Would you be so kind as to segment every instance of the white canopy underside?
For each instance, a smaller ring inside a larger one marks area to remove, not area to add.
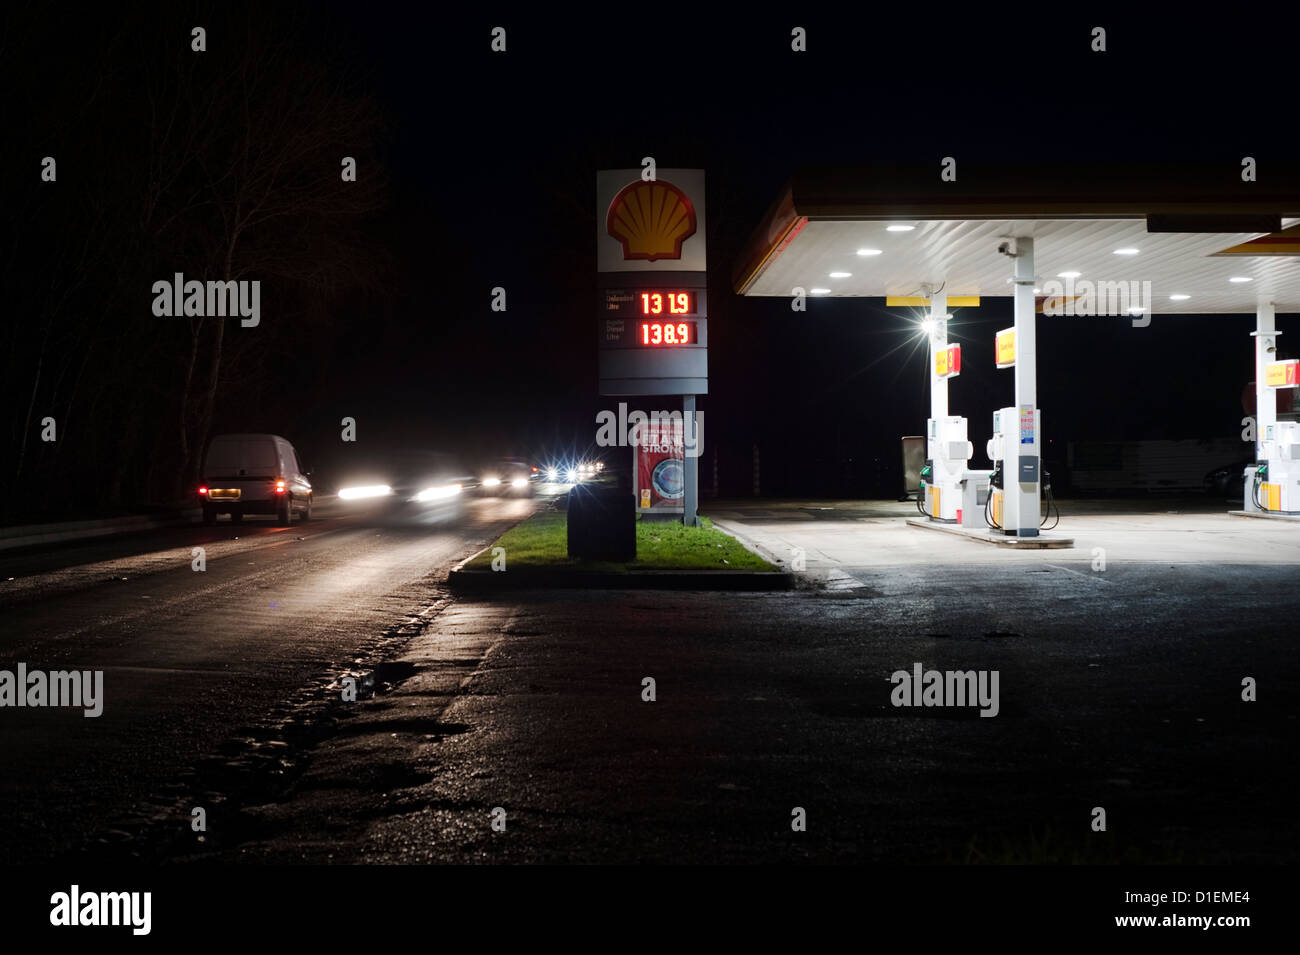
[[[860,220],[810,219],[784,249],[767,262],[746,295],[790,297],[793,289],[829,289],[828,296],[886,297],[923,295],[922,286],[942,287],[946,295],[1011,296],[1013,261],[996,250],[1006,236],[1034,238],[1035,272],[1040,287],[1068,270],[1080,273],[1074,282],[1150,282],[1152,313],[1253,313],[1259,301],[1273,302],[1279,312],[1300,311],[1300,257],[1213,254],[1257,237],[1262,233],[1147,233],[1145,219]],[[888,232],[889,224],[913,224],[913,232]],[[880,255],[859,256],[857,249],[880,249]],[[1137,255],[1115,255],[1121,248],[1138,248]],[[830,272],[849,272],[850,277],[830,278]],[[1231,277],[1249,277],[1251,282],[1231,283]],[[1188,295],[1186,300],[1170,300],[1172,294]],[[1287,219],[1284,228],[1300,220]]]

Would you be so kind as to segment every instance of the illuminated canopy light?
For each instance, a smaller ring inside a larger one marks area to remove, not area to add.
[[[829,277],[836,279],[851,277],[852,273],[841,271],[836,271],[828,273]]]
[[[1139,250],[1135,248],[1123,248],[1119,249],[1115,249],[1113,254],[1124,256],[1131,256],[1139,254]]]
[[[1169,296],[1170,300],[1177,301],[1181,301],[1189,299],[1191,295],[1180,293],[1176,293]]]
[[[811,294],[816,295],[824,295],[829,294],[831,290],[827,288],[812,288],[810,291]]]
[[[339,489],[339,498],[350,500],[385,496],[391,494],[392,490],[389,485],[374,485]]]
[[[1080,276],[1082,272],[1071,270],[1058,273],[1058,277],[1063,278],[1075,278]]]
[[[920,323],[921,330],[928,335],[932,334],[936,326],[936,324],[934,320],[930,318],[925,318]]]
[[[914,230],[915,226],[904,224],[894,224],[887,226],[887,232],[906,232]]]
[[[859,256],[865,257],[874,256],[882,254],[882,250],[871,248],[859,248],[856,253]]]
[[[1235,276],[1229,279],[1229,282],[1234,283],[1243,283],[1252,281],[1253,279],[1249,277]]]

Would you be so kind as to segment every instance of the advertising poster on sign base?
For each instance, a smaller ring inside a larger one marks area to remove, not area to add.
[[[685,491],[685,468],[682,419],[678,415],[668,419],[653,418],[638,429],[639,434],[633,443],[635,492],[638,513],[650,518],[680,519],[684,511]]]

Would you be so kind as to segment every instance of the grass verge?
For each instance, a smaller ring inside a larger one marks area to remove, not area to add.
[[[578,560],[567,556],[567,513],[557,510],[545,510],[534,515],[506,533],[466,566],[466,570],[490,570],[493,548],[504,547],[508,570],[526,569],[571,570],[588,572],[633,573],[644,570],[667,571],[738,570],[752,572],[776,572],[778,568],[746,549],[734,538],[715,528],[707,518],[701,518],[701,527],[689,527],[673,522],[636,521],[637,559],[627,563]]]

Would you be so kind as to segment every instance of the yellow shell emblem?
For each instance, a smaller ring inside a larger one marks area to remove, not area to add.
[[[690,199],[678,188],[665,180],[634,182],[620,191],[611,202],[607,216],[607,233],[622,244],[624,260],[680,259],[682,242],[696,233],[697,226],[696,214]]]

